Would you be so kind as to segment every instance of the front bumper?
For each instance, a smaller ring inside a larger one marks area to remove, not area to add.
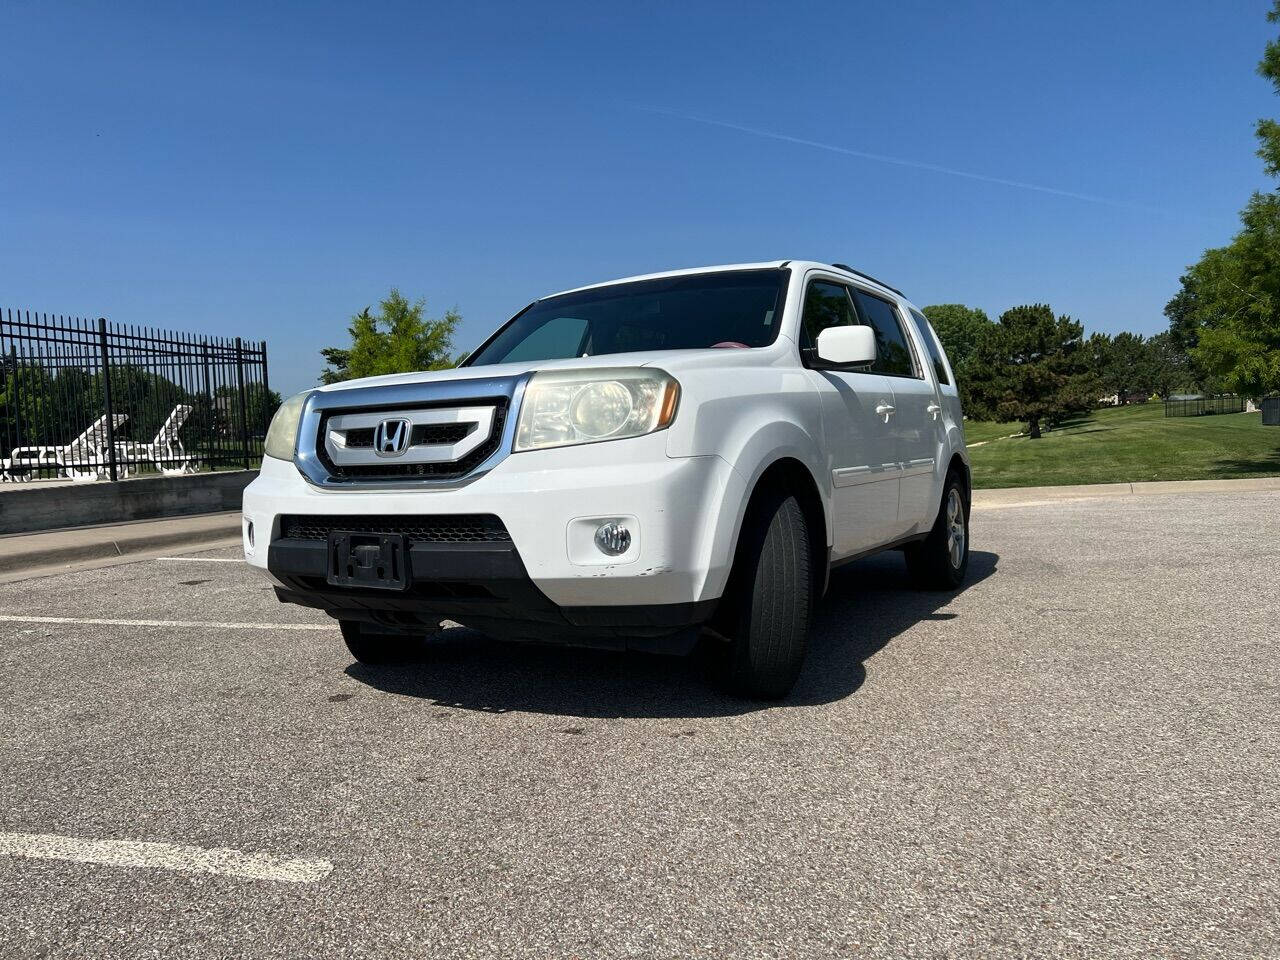
[[[555,641],[610,648],[641,648],[659,652],[686,652],[694,637],[687,630],[709,619],[716,601],[651,605],[559,607],[551,602],[531,581],[514,546],[508,543],[416,544],[408,551],[409,587],[403,592],[330,586],[327,582],[328,548],[324,541],[277,539],[269,548],[268,564],[280,600],[323,609],[339,619],[365,620],[392,626],[433,625],[448,618],[505,638]]]
[[[478,589],[498,599],[503,617],[573,627],[633,630],[674,629],[706,618],[724,587],[732,557],[736,507],[745,500],[745,483],[732,467],[720,457],[667,458],[664,434],[640,438],[514,454],[469,484],[449,489],[424,487],[420,490],[324,489],[308,483],[292,463],[266,458],[260,476],[245,490],[244,521],[253,523],[255,543],[244,542],[247,561],[273,575],[282,598],[334,611],[372,609],[412,616],[449,618],[475,626],[488,615],[474,595]],[[329,516],[493,514],[506,526],[512,541],[504,544],[415,544],[410,552],[414,586],[404,595],[331,587],[324,581],[325,559],[323,544],[282,540],[281,515],[322,514]],[[628,517],[635,544],[618,562],[592,552],[582,539],[598,519]]]

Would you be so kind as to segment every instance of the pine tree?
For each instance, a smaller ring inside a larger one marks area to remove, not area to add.
[[[1150,352],[1145,339],[1142,335],[1122,331],[1108,340],[1101,367],[1097,368],[1104,389],[1117,394],[1117,404],[1126,404],[1128,395],[1137,392],[1148,395],[1151,388]]]
[[[348,330],[351,340],[350,347],[331,347],[320,350],[327,366],[320,375],[321,382],[329,384],[357,378],[389,374],[444,369],[456,366],[460,359],[452,357],[452,337],[462,317],[453,309],[437,320],[424,318],[425,304],[423,298],[411,303],[393,287],[387,298],[381,301],[376,316],[368,306],[352,317]]]
[[[970,365],[969,388],[979,406],[1000,419],[1026,421],[1031,439],[1040,438],[1043,424],[1054,425],[1072,413],[1086,411],[1095,406],[1100,388],[1096,374],[1090,368],[1081,324],[1065,316],[1056,316],[1049,305],[1039,304],[1015,307],[1005,312],[982,336]]]

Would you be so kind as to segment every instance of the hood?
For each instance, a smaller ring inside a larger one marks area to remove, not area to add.
[[[773,348],[749,350],[719,349],[695,349],[635,352],[556,360],[540,360],[397,374],[351,380],[316,388],[322,392],[382,386],[453,382],[476,379],[512,377],[537,370],[585,369],[657,365],[669,371],[689,366],[720,366],[767,365],[773,361]]]

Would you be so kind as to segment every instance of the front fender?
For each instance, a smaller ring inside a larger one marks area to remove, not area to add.
[[[813,479],[822,504],[827,545],[832,543],[830,472],[824,468],[821,409],[818,394],[802,371],[773,368],[744,369],[727,376],[724,371],[706,371],[706,383],[701,371],[683,374],[684,401],[668,438],[668,456],[717,456],[728,462],[743,484],[736,490],[727,490],[717,512],[707,595],[721,594],[729,573],[750,496],[764,472],[780,460],[793,459],[803,466]]]
[[[786,459],[798,461],[810,474],[822,502],[828,547],[832,543],[833,533],[831,513],[829,506],[831,495],[830,472],[823,468],[824,461],[818,439],[796,424],[783,422],[773,422],[762,425],[745,440],[735,459],[730,461],[745,481],[747,495],[738,512],[735,530],[740,527],[750,495],[755,489],[764,473],[775,464]]]

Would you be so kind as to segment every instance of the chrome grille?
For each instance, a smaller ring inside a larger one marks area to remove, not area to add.
[[[490,456],[500,444],[508,406],[507,397],[470,400],[456,404],[410,406],[391,408],[326,411],[320,422],[316,454],[332,478],[339,480],[376,480],[409,478],[452,479],[464,476]],[[383,420],[406,419],[410,425],[409,442],[400,453],[380,453],[374,446],[375,430]]]
[[[513,432],[512,411],[519,404],[528,375],[488,376],[477,370],[462,369],[446,374],[423,374],[421,380],[409,378],[379,383],[361,383],[318,389],[309,393],[303,407],[294,462],[307,481],[316,487],[334,489],[403,490],[454,487],[471,483],[510,453]]]
[[[467,436],[477,428],[478,423],[457,423],[453,424],[421,424],[413,428],[410,441],[411,445],[432,445],[455,444]],[[347,429],[345,436],[347,449],[373,447],[375,427]]]

